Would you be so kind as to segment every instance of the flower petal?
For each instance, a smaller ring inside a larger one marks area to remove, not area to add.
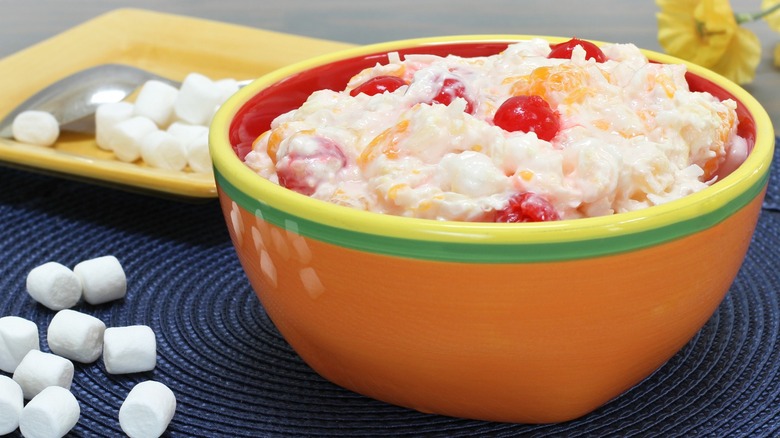
[[[701,0],[656,0],[656,4],[663,13],[678,15],[683,15],[692,16],[694,10]]]
[[[720,62],[730,45],[738,26],[728,0],[684,0],[680,1],[666,0],[657,0],[656,4],[662,9],[657,15],[659,29],[658,34],[659,43],[667,53],[690,61],[706,67],[711,67]]]
[[[759,38],[751,31],[740,27],[730,43],[725,54],[711,69],[739,84],[751,83],[755,76],[755,71],[761,59],[761,44]]]
[[[774,55],[774,64],[776,67],[780,67],[780,43],[775,46]]]
[[[777,10],[772,13],[764,17],[765,20],[771,28],[777,31],[780,31],[780,10]],[[779,4],[780,4],[780,0],[763,0],[761,4],[761,10],[765,11]]]

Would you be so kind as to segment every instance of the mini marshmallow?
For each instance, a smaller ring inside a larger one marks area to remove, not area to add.
[[[25,399],[32,399],[45,388],[51,386],[58,386],[66,389],[70,389],[74,373],[74,366],[69,360],[54,354],[43,352],[36,350],[31,350],[24,358],[13,373],[13,380],[17,382],[22,388]]]
[[[155,368],[157,355],[155,334],[150,327],[143,325],[107,328],[104,334],[103,359],[106,371],[111,374],[123,374],[150,371]]]
[[[55,117],[50,113],[45,111],[31,110],[20,112],[15,118],[12,123],[12,134],[15,139],[20,142],[44,146],[50,146],[55,143],[60,133],[59,124]]]
[[[10,434],[18,427],[20,414],[24,405],[23,393],[21,387],[12,379],[6,376],[0,375],[0,435]]]
[[[26,284],[28,293],[34,300],[50,309],[55,311],[74,306],[80,299],[82,295],[82,284],[78,277],[72,270],[65,266],[56,262],[48,262],[32,269],[28,274]]]
[[[117,158],[121,161],[128,162],[132,162],[140,158],[140,146],[141,140],[144,136],[153,131],[158,129],[157,125],[149,118],[141,116],[135,116],[120,122],[115,125],[112,135],[108,142],[108,148],[113,151]]]
[[[83,363],[91,363],[97,360],[102,352],[104,332],[107,326],[101,320],[92,316],[69,309],[59,311],[52,319],[49,325],[47,333],[47,342],[52,353],[68,359]]]
[[[190,73],[185,78],[180,89],[174,108],[174,114],[177,119],[191,124],[200,125],[205,125],[213,112],[214,107],[220,104],[224,93],[216,83],[209,78],[201,74],[195,73]]]
[[[63,438],[77,423],[81,412],[79,404],[75,396],[67,389],[55,385],[44,389],[37,395],[23,408],[19,420],[19,427],[22,434],[25,438]]]
[[[114,134],[115,127],[118,123],[131,118],[134,114],[134,105],[128,102],[123,101],[119,102],[102,104],[97,107],[95,118],[95,135],[97,144],[101,149],[110,150],[110,140]]]
[[[149,80],[143,84],[135,101],[135,115],[145,116],[155,122],[159,127],[166,126],[173,116],[173,110],[179,91],[177,88],[167,83],[157,80]]]
[[[166,131],[157,130],[146,135],[141,141],[141,158],[148,164],[153,167],[163,169],[181,171],[187,164],[187,157],[185,148],[178,138]]]
[[[134,386],[122,404],[119,411],[119,421],[121,429],[131,438],[155,438],[161,436],[166,430],[174,415],[176,407],[176,399],[174,393],[165,385],[156,381],[145,381]]]
[[[126,295],[127,284],[125,273],[118,259],[113,256],[103,256],[80,262],[73,269],[74,274],[79,278],[82,285],[82,293],[84,298],[87,303],[95,305],[104,303],[122,298]]]
[[[10,373],[13,373],[19,364],[28,352],[32,350],[39,350],[39,333],[37,325],[33,322],[17,316],[8,316],[0,318],[0,370]]]
[[[226,78],[215,81],[216,86],[221,90],[221,96],[219,102],[219,106],[223,103],[240,89],[239,83],[236,79],[230,78]]]
[[[186,144],[186,150],[188,163],[190,167],[194,172],[203,173],[209,173],[213,172],[212,161],[210,156],[208,138],[208,132],[200,135]]]
[[[167,128],[167,132],[178,138],[180,142],[184,145],[195,139],[201,135],[208,135],[208,127],[201,125],[196,125],[180,122],[174,122]]]

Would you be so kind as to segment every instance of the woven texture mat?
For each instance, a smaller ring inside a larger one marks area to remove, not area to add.
[[[0,167],[0,316],[17,315],[37,322],[42,337],[42,350],[49,351],[44,337],[53,312],[33,302],[26,293],[25,280],[31,268],[52,260],[70,267],[83,260],[113,254],[122,262],[128,279],[128,295],[124,300],[99,306],[80,305],[74,309],[100,317],[109,327],[137,324],[149,324],[158,335],[158,364],[153,372],[121,376],[107,375],[101,361],[86,366],[77,364],[72,389],[81,406],[81,419],[69,436],[122,437],[118,422],[118,408],[134,384],[151,378],[167,384],[177,396],[178,408],[165,436],[177,437],[340,436],[623,436],[775,436],[780,434],[780,351],[777,344],[780,327],[780,161],[776,157],[768,197],[744,266],[716,314],[685,348],[647,379],[591,414],[569,423],[542,425],[491,423],[424,414],[363,397],[326,381],[305,365],[278,333],[251,290],[232,248],[216,201],[194,204],[169,201]]]

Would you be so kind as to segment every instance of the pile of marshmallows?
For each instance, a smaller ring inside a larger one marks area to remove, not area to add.
[[[99,304],[122,298],[126,293],[126,276],[120,263],[115,256],[103,256],[78,263],[72,270],[56,262],[49,262],[30,270],[27,279],[27,291],[34,300],[56,312],[50,322],[47,333],[47,341],[51,354],[40,351],[38,327],[34,322],[15,316],[0,317],[0,370],[13,374],[12,378],[0,374],[0,434],[10,433],[18,427],[24,437],[63,437],[77,424],[80,415],[80,407],[70,388],[74,374],[73,360],[85,364],[94,362],[102,355],[106,371],[111,374],[123,374],[150,371],[156,367],[156,335],[149,326],[141,325],[107,328],[101,320],[90,315],[69,309],[82,299],[89,304]],[[147,380],[133,387],[120,407],[119,422],[122,429],[130,438],[159,437],[167,429],[176,409],[175,394],[161,382]]]
[[[140,157],[147,165],[157,168],[178,171],[184,170],[188,166],[193,172],[208,173],[213,170],[208,148],[208,127],[216,110],[229,97],[239,89],[239,83],[234,79],[223,79],[215,81],[199,73],[189,73],[179,88],[158,80],[149,80],[142,85],[133,103],[126,101],[98,105],[95,117],[97,145],[102,149],[113,152],[116,158],[124,162],[136,162]],[[59,125],[54,116],[46,111],[31,110],[23,112],[16,116],[12,125],[13,136],[17,141],[44,146],[52,146],[59,136]]]

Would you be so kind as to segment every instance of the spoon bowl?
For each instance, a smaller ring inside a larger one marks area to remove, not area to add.
[[[61,130],[84,133],[94,133],[95,127],[94,116],[98,106],[102,104],[122,101],[147,81],[153,79],[165,82],[178,87],[180,83],[140,68],[121,64],[104,64],[80,71],[53,83],[30,97],[5,116],[0,122],[0,137],[12,138],[12,124],[15,117],[23,111],[39,110],[51,113],[59,123]]]

